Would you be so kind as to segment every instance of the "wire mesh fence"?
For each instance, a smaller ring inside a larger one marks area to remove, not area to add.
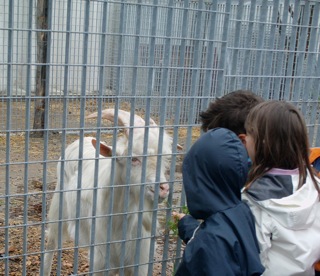
[[[319,145],[318,113],[320,68],[319,63],[319,2],[284,0],[267,1],[199,0],[195,1],[159,0],[5,0],[0,3],[0,189],[0,239],[3,245],[1,249],[0,275],[30,275],[45,272],[44,258],[47,230],[50,223],[47,214],[54,195],[58,198],[58,248],[55,252],[53,267],[55,275],[86,275],[100,269],[95,264],[97,257],[96,248],[101,248],[107,261],[102,269],[124,275],[172,275],[184,246],[168,227],[171,217],[171,210],[185,205],[181,182],[181,164],[184,154],[200,133],[198,114],[208,106],[209,102],[233,90],[250,89],[264,98],[290,101],[298,106],[306,117],[311,145]],[[120,168],[116,163],[121,156],[126,164],[136,155],[140,158],[141,168],[139,183],[131,183],[131,177],[135,168],[133,162],[121,169],[125,173],[120,188],[116,186]],[[86,155],[85,146],[89,136],[105,143],[98,151],[112,152],[111,156],[101,158],[106,161],[97,162],[99,155]],[[122,116],[120,110],[139,115],[147,126],[142,139],[136,140],[139,125],[135,125],[134,115],[126,119],[127,124],[121,125]],[[63,177],[57,179],[70,164],[76,164],[80,172],[67,192],[62,191],[70,182]],[[71,217],[64,217],[63,212],[68,206],[64,198],[71,193],[77,200]],[[65,156],[67,146],[78,139],[80,146],[75,151],[75,156]],[[169,184],[168,196],[162,203],[158,198],[161,193],[160,184],[165,182]],[[88,180],[81,177],[90,161],[92,165],[90,182],[93,186],[87,187]],[[69,233],[73,233],[73,242],[63,242],[64,225],[69,225]],[[114,109],[114,118],[103,120],[101,112],[105,109]],[[109,164],[107,179],[99,179],[103,162]],[[128,137],[126,152],[119,153],[122,139],[117,136]],[[89,201],[96,207],[87,210],[83,195],[90,191]],[[145,188],[153,185],[153,202],[148,197]],[[149,162],[155,162],[152,180],[146,174],[151,166]],[[87,229],[88,243],[82,244],[82,229]],[[96,121],[85,117],[94,112],[98,112]],[[104,229],[105,239],[98,239],[100,233],[98,229]],[[172,145],[165,144],[167,133],[172,139]],[[135,258],[128,262],[126,253],[131,252]],[[103,213],[100,209],[103,201],[108,208]],[[170,160],[164,172],[163,166],[168,156]],[[97,199],[105,192],[106,200]],[[150,146],[155,143],[155,149],[151,153]],[[177,150],[177,144],[183,145],[183,149]],[[149,124],[151,117],[157,125]],[[144,230],[148,219],[149,229]],[[118,223],[121,228],[111,228]]]

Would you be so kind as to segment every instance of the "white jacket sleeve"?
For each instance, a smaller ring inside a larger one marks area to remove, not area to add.
[[[269,260],[268,256],[269,250],[271,247],[272,237],[273,221],[271,217],[265,212],[263,210],[256,202],[251,199],[249,195],[248,195],[244,193],[242,195],[242,200],[246,203],[247,203],[251,210],[254,216],[255,220],[255,224],[256,234],[260,249],[260,258],[263,266],[268,267]]]

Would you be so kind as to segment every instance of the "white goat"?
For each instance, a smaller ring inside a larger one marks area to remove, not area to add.
[[[128,141],[130,121],[130,113],[119,109],[118,114],[118,121],[119,125],[126,127],[125,135],[117,139],[114,183],[111,183],[111,170],[112,158],[107,158],[112,155],[112,148],[103,143],[99,144],[100,149],[97,200],[93,202],[94,175],[96,151],[96,139],[88,137],[83,139],[83,150],[82,171],[78,172],[79,156],[79,140],[74,142],[65,149],[64,178],[64,188],[60,188],[60,179],[61,161],[57,167],[57,180],[56,193],[54,193],[48,215],[48,230],[46,251],[44,259],[44,275],[50,275],[54,251],[57,247],[58,240],[59,200],[59,191],[63,190],[62,231],[62,242],[67,236],[74,240],[75,234],[76,220],[80,217],[79,228],[79,242],[81,246],[91,246],[92,211],[96,206],[94,260],[93,270],[96,275],[103,275],[108,257],[110,261],[107,266],[112,271],[108,275],[114,275],[119,272],[120,265],[129,266],[124,269],[125,275],[133,275],[134,270],[133,266],[136,252],[136,240],[141,238],[140,262],[139,275],[147,275],[149,257],[152,222],[152,212],[154,200],[158,153],[159,133],[159,128],[151,118],[150,122],[146,166],[145,180],[147,184],[142,186],[142,160],[144,140],[145,122],[141,117],[134,115],[133,143],[132,152],[128,152]],[[159,175],[159,202],[166,198],[169,192],[169,186],[166,181],[165,174],[171,152],[172,138],[164,131],[161,158],[161,167]],[[141,236],[138,236],[138,219],[140,188],[145,186]],[[81,183],[80,216],[76,217],[78,174],[81,173]],[[110,215],[110,204],[112,188],[114,190],[112,212],[112,232],[108,234],[108,224]],[[114,109],[107,109],[102,112],[102,117],[114,121]],[[122,241],[126,238],[125,247],[124,263],[121,264],[121,243],[115,241]],[[126,171],[128,159],[131,160],[130,182],[126,182]],[[126,202],[125,195],[128,184],[138,184],[130,186],[128,208],[124,207]],[[128,223],[126,237],[122,235],[124,222]],[[106,256],[107,248],[105,244],[110,241],[110,256]],[[87,118],[97,118],[97,112],[88,116]]]

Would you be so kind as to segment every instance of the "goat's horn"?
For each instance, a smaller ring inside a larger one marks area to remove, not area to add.
[[[149,120],[150,125],[153,126],[157,126],[157,125],[153,119],[151,117]]]
[[[118,109],[118,124],[121,126],[129,127],[130,125],[130,112]],[[114,121],[114,117],[115,111],[114,109],[104,109],[106,110],[102,110],[102,112],[101,117],[107,119],[111,121]],[[134,117],[134,126],[145,126],[145,121],[139,116],[135,114]],[[98,113],[96,112],[91,114],[86,117],[88,119],[96,118],[98,117]]]

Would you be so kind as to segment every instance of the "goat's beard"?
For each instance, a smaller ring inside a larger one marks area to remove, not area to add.
[[[149,187],[146,187],[145,196],[146,199],[152,202],[156,201],[155,200],[155,194],[154,190]],[[160,195],[160,191],[159,191],[158,196],[158,203],[164,202],[163,201],[166,199],[168,195],[164,197]],[[160,190],[160,188],[158,189]]]

